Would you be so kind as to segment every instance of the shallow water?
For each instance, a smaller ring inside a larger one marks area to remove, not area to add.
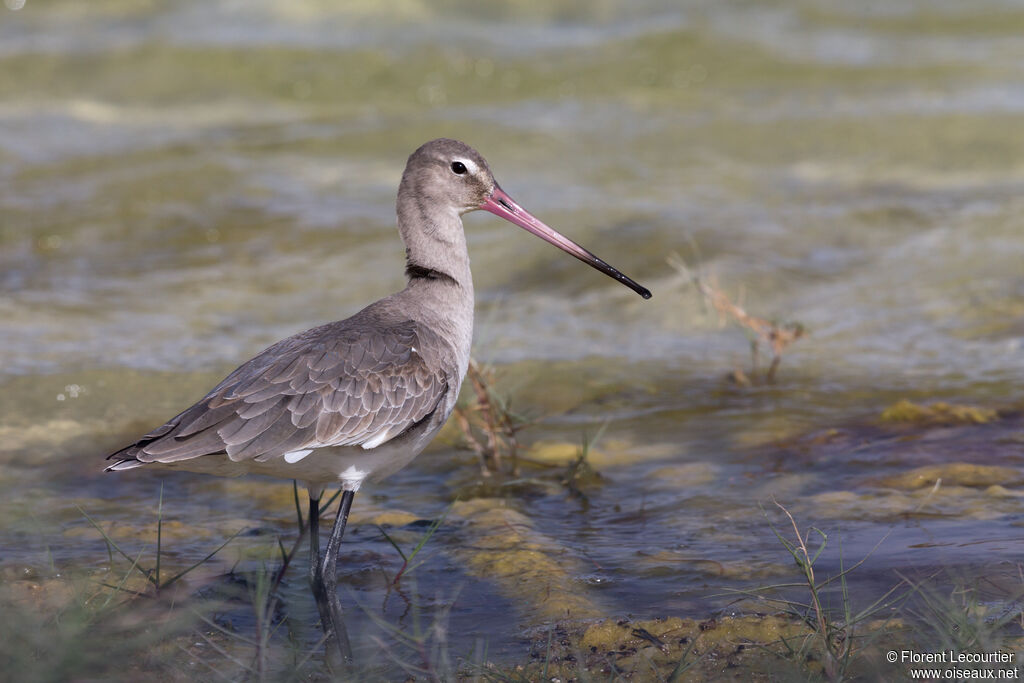
[[[761,513],[780,501],[802,522],[842,537],[842,557],[860,559],[882,541],[861,569],[863,600],[893,582],[894,572],[948,567],[978,573],[1021,556],[1020,478],[1001,470],[993,482],[907,490],[886,479],[921,467],[959,461],[1024,471],[1024,428],[1015,412],[1024,375],[1024,135],[1024,11],[1018,3],[878,3],[774,2],[514,3],[500,10],[468,2],[400,3],[383,13],[374,3],[66,2],[29,2],[19,11],[0,8],[0,439],[2,565],[98,570],[107,564],[106,548],[75,506],[124,532],[137,551],[147,544],[162,482],[165,515],[187,527],[168,548],[185,565],[241,527],[263,530],[234,541],[241,553],[295,533],[290,485],[137,472],[102,476],[103,456],[190,404],[237,364],[280,337],[343,316],[402,286],[402,249],[394,229],[394,193],[407,154],[438,135],[462,138],[485,154],[504,188],[528,208],[654,290],[647,302],[521,231],[483,214],[465,219],[478,292],[475,357],[497,367],[501,390],[538,422],[522,433],[523,441],[577,443],[607,425],[591,459],[601,476],[575,497],[555,480],[508,489],[504,505],[529,519],[534,540],[565,574],[552,579],[604,614],[704,614],[730,608],[723,589],[772,584],[790,576],[791,564]],[[431,543],[416,586],[423,602],[451,603],[451,635],[459,653],[484,640],[491,653],[515,658],[525,632],[553,621],[542,600],[518,600],[516,582],[473,566],[475,522],[455,513]],[[403,511],[432,520],[480,479],[474,458],[447,439],[435,445],[406,470],[358,497],[345,579],[353,603],[399,618],[382,575],[395,573],[398,556],[358,509]],[[709,309],[665,259],[675,251],[758,316],[801,322],[810,333],[787,350],[774,386],[741,387],[724,379],[735,367],[749,368],[748,338]],[[919,427],[881,423],[882,410],[901,399],[985,405],[1005,412],[992,424]],[[835,571],[841,552],[832,542],[821,560]],[[301,572],[291,602],[303,603]],[[401,530],[413,546],[421,526]]]

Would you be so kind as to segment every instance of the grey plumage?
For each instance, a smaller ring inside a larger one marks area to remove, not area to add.
[[[276,343],[234,371],[197,403],[130,446],[109,456],[117,461],[110,469],[124,469],[136,463],[171,463],[209,455],[225,454],[233,461],[274,459],[292,451],[329,446],[359,446],[380,437],[395,438],[433,413],[449,389],[454,367],[447,373],[440,367],[446,343],[426,326],[409,320],[392,321],[387,300],[373,305],[346,320],[323,325]]]

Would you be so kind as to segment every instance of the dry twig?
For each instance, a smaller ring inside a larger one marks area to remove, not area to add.
[[[527,425],[526,421],[511,412],[507,401],[497,396],[492,388],[494,381],[494,370],[482,366],[471,358],[467,374],[474,396],[473,400],[456,406],[454,414],[463,436],[469,448],[479,455],[483,477],[504,471],[503,459],[508,458],[508,467],[512,476],[518,476],[517,454],[520,446],[517,436],[518,431]]]
[[[742,306],[734,302],[715,284],[704,279],[699,272],[693,271],[677,253],[668,258],[668,263],[691,282],[703,297],[718,313],[721,320],[731,319],[748,331],[751,337],[752,369],[751,375],[756,382],[762,379],[759,369],[759,345],[763,342],[771,349],[772,361],[763,375],[763,381],[769,383],[773,382],[784,351],[787,347],[805,334],[805,329],[801,323],[772,321],[749,314]],[[738,382],[749,385],[750,381],[742,371],[738,369],[733,375]]]

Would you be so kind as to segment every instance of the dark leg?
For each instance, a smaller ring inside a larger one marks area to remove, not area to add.
[[[319,525],[319,499],[309,498],[309,541],[310,557],[309,576],[311,588],[321,617],[321,624],[328,641],[333,639],[332,615],[329,609],[323,580],[320,550]]]
[[[321,618],[322,627],[327,638],[327,652],[329,661],[337,673],[352,663],[352,658],[350,645],[336,588],[337,581],[336,568],[339,551],[354,493],[346,490],[342,496],[337,516],[326,551],[322,557],[319,552],[319,501],[310,499],[310,582]],[[340,662],[335,662],[335,652],[340,656]]]
[[[309,529],[309,554],[310,558],[309,573],[310,584],[316,597],[319,589],[317,587],[322,588],[322,581],[319,574],[320,566],[320,562],[319,515],[319,498],[309,498],[309,515],[308,519]]]
[[[347,663],[351,663],[351,652],[350,645],[345,628],[340,603],[337,592],[337,563],[341,544],[353,498],[355,493],[346,489],[342,495],[334,525],[323,558],[321,573],[324,580],[324,589],[333,620],[337,627],[336,631],[338,646],[342,653],[343,660]]]
[[[332,596],[337,604],[336,582],[337,578],[337,572],[336,567],[342,539],[346,526],[349,513],[354,495],[352,491],[347,490],[343,492],[334,526],[323,558],[322,573],[329,600]],[[337,611],[340,615],[340,602]]]

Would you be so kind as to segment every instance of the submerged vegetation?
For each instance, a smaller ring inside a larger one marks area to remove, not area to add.
[[[784,351],[807,333],[802,323],[770,320],[750,314],[740,303],[736,303],[714,280],[689,267],[679,254],[673,254],[667,262],[696,289],[706,303],[717,312],[722,323],[730,320],[744,330],[750,339],[751,363],[749,374],[737,366],[730,377],[738,384],[744,385],[768,383],[774,382]],[[771,352],[771,360],[767,368],[762,370],[760,366],[760,348],[763,343]],[[740,298],[741,302],[743,297],[741,289]]]
[[[794,564],[793,581],[733,590],[733,607],[716,614],[645,619],[602,615],[600,607],[572,585],[571,571],[549,555],[551,541],[531,530],[529,519],[494,500],[458,503],[425,530],[409,554],[388,537],[407,563],[391,583],[396,590],[407,589],[408,619],[395,623],[370,604],[350,605],[377,627],[369,642],[374,649],[355,665],[360,680],[489,681],[500,682],[548,680],[583,681],[819,680],[823,681],[890,680],[906,675],[908,667],[885,658],[892,651],[1024,654],[1024,563],[1017,563],[983,581],[935,573],[920,580],[898,575],[890,587],[869,598],[852,595],[849,584],[867,558],[840,567],[840,572],[822,577],[815,567],[829,543],[840,541],[816,526],[801,530],[789,510],[775,502],[784,524],[777,527],[766,510],[767,526]],[[90,678],[121,680],[158,677],[162,680],[329,680],[316,626],[281,593],[293,554],[278,540],[278,561],[261,560],[243,572],[236,567],[186,587],[182,577],[212,561],[214,552],[168,581],[156,581],[156,568],[142,569],[142,551],[132,557],[110,539],[99,524],[89,519],[111,549],[111,566],[92,575],[64,576],[53,566],[46,576],[6,577],[0,584],[0,605],[7,616],[0,630],[0,655],[12,680],[38,681]],[[458,558],[512,591],[509,595],[539,610],[524,654],[492,660],[485,646],[459,652],[449,640],[449,612],[456,598],[441,600],[440,609],[424,610],[411,562],[432,540],[441,526],[459,523],[471,539]],[[982,674],[994,664],[976,661],[968,665]],[[155,558],[172,552],[156,539]]]

